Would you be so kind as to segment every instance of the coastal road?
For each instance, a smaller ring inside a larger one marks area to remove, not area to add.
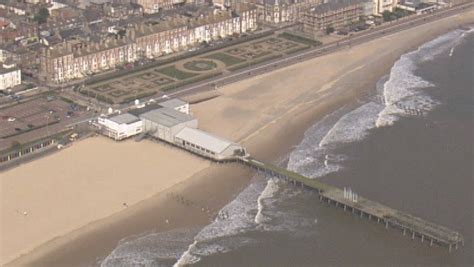
[[[474,7],[474,2],[467,2],[453,7],[439,10],[433,13],[412,16],[403,18],[397,21],[384,23],[380,26],[350,35],[344,39],[306,50],[259,64],[250,66],[235,72],[228,72],[214,78],[185,86],[165,94],[169,98],[182,97],[187,95],[214,90],[219,87],[247,79],[285,67],[318,57],[342,50],[386,36],[438,20],[459,14]],[[115,110],[126,111],[135,108],[134,103],[130,103],[114,106]],[[104,111],[111,105],[102,103],[97,101],[90,102],[95,108]],[[158,96],[142,99],[142,102],[152,100],[159,102],[164,99],[165,93],[162,93]],[[74,100],[80,100],[72,94],[68,96]]]
[[[251,66],[236,72],[229,73],[222,76],[178,89],[166,95],[171,98],[179,97],[204,91],[208,91],[221,86],[240,81],[273,71],[280,68],[295,64],[341,50],[349,48],[355,45],[362,44],[381,37],[397,33],[404,30],[415,27],[448,17],[456,15],[474,7],[474,2],[469,2],[446,9],[439,10],[433,13],[404,18],[394,22],[389,22],[379,27],[370,29],[350,36],[345,39],[307,50],[291,55],[276,59],[260,64]],[[120,109],[125,110],[132,108],[134,106],[129,104],[120,107]],[[149,98],[159,101],[161,97]]]

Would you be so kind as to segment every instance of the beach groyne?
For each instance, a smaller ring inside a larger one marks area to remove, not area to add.
[[[386,229],[390,228],[397,229],[403,232],[403,235],[411,235],[412,239],[419,238],[422,242],[426,242],[431,246],[435,244],[448,248],[451,253],[451,249],[458,249],[458,245],[464,245],[464,237],[459,233],[446,227],[430,222],[374,201],[361,197],[346,189],[340,189],[336,187],[322,182],[316,179],[312,179],[299,174],[277,166],[259,161],[250,157],[246,158],[240,158],[239,162],[267,176],[275,177],[297,186],[317,191],[321,202],[325,202],[334,207],[339,208],[361,217],[366,217],[369,221],[373,221],[384,224]]]

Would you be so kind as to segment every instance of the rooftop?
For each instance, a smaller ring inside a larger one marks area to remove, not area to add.
[[[2,66],[0,66],[0,74],[10,73],[16,71],[20,69],[17,67],[5,68]]]
[[[322,4],[310,9],[310,13],[317,14],[319,14],[334,11],[348,7],[349,6],[369,2],[371,1],[363,0],[334,0],[336,1],[332,1],[325,3]]]
[[[149,120],[153,122],[158,123],[167,127],[172,127],[181,123],[187,122],[196,119],[191,116],[181,112],[175,111],[174,109],[164,108],[159,108],[161,109],[157,109],[149,111],[140,115],[140,118],[143,118]]]
[[[151,105],[147,105],[144,107],[138,108],[130,110],[127,112],[138,117],[139,116],[147,112],[157,109],[159,109],[161,106],[157,104],[149,104]]]
[[[187,104],[188,103],[180,99],[175,98],[173,99],[172,99],[159,103],[160,106],[168,108],[175,109],[177,107],[179,107]]]
[[[110,117],[108,119],[119,124],[130,124],[141,120],[136,116],[129,113],[125,113],[123,114],[122,114]]]
[[[200,130],[191,128],[185,127],[175,137],[184,140],[188,142],[209,150],[217,154],[222,152],[228,147],[234,143],[227,140],[221,138]]]

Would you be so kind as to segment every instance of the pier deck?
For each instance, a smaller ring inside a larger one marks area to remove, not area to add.
[[[321,201],[325,201],[329,204],[334,204],[335,207],[342,208],[360,216],[361,217],[365,216],[370,220],[376,220],[377,222],[384,223],[386,228],[390,227],[403,231],[404,235],[410,233],[413,240],[416,237],[420,238],[422,242],[426,241],[431,245],[436,244],[448,247],[450,251],[453,247],[457,249],[459,244],[464,244],[464,240],[461,234],[445,227],[426,221],[422,219],[389,207],[377,202],[358,196],[356,198],[348,197],[347,192],[338,188],[304,176],[280,167],[270,164],[261,162],[248,156],[247,158],[241,158],[240,162],[257,170],[278,178],[283,179],[290,183],[304,187],[313,189],[317,191]]]

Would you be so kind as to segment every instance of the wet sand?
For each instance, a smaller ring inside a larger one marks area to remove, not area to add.
[[[220,89],[221,96],[192,106],[194,115],[199,117],[201,128],[244,144],[255,157],[268,161],[274,161],[286,154],[300,141],[305,130],[317,119],[365,94],[374,88],[376,81],[387,72],[400,55],[441,34],[464,23],[474,21],[474,11],[470,13],[446,19],[377,40],[330,55],[315,59],[245,81],[234,84]],[[167,194],[171,192],[183,196],[210,209],[212,213],[234,198],[248,182],[249,171],[239,166],[232,165],[218,166],[214,165],[203,170],[196,167],[195,175],[183,182],[150,198],[146,196],[142,196],[143,201],[128,208],[124,211],[90,224],[49,242],[10,264],[10,266],[26,265],[43,266],[83,266],[92,264],[109,253],[122,238],[150,231],[162,231],[185,226],[203,226],[211,220],[209,213],[181,204]],[[179,167],[189,163],[186,159],[181,165],[171,164]],[[111,183],[110,191],[115,192],[115,187]],[[139,179],[134,183],[141,184]],[[151,169],[141,169],[145,172]]]

